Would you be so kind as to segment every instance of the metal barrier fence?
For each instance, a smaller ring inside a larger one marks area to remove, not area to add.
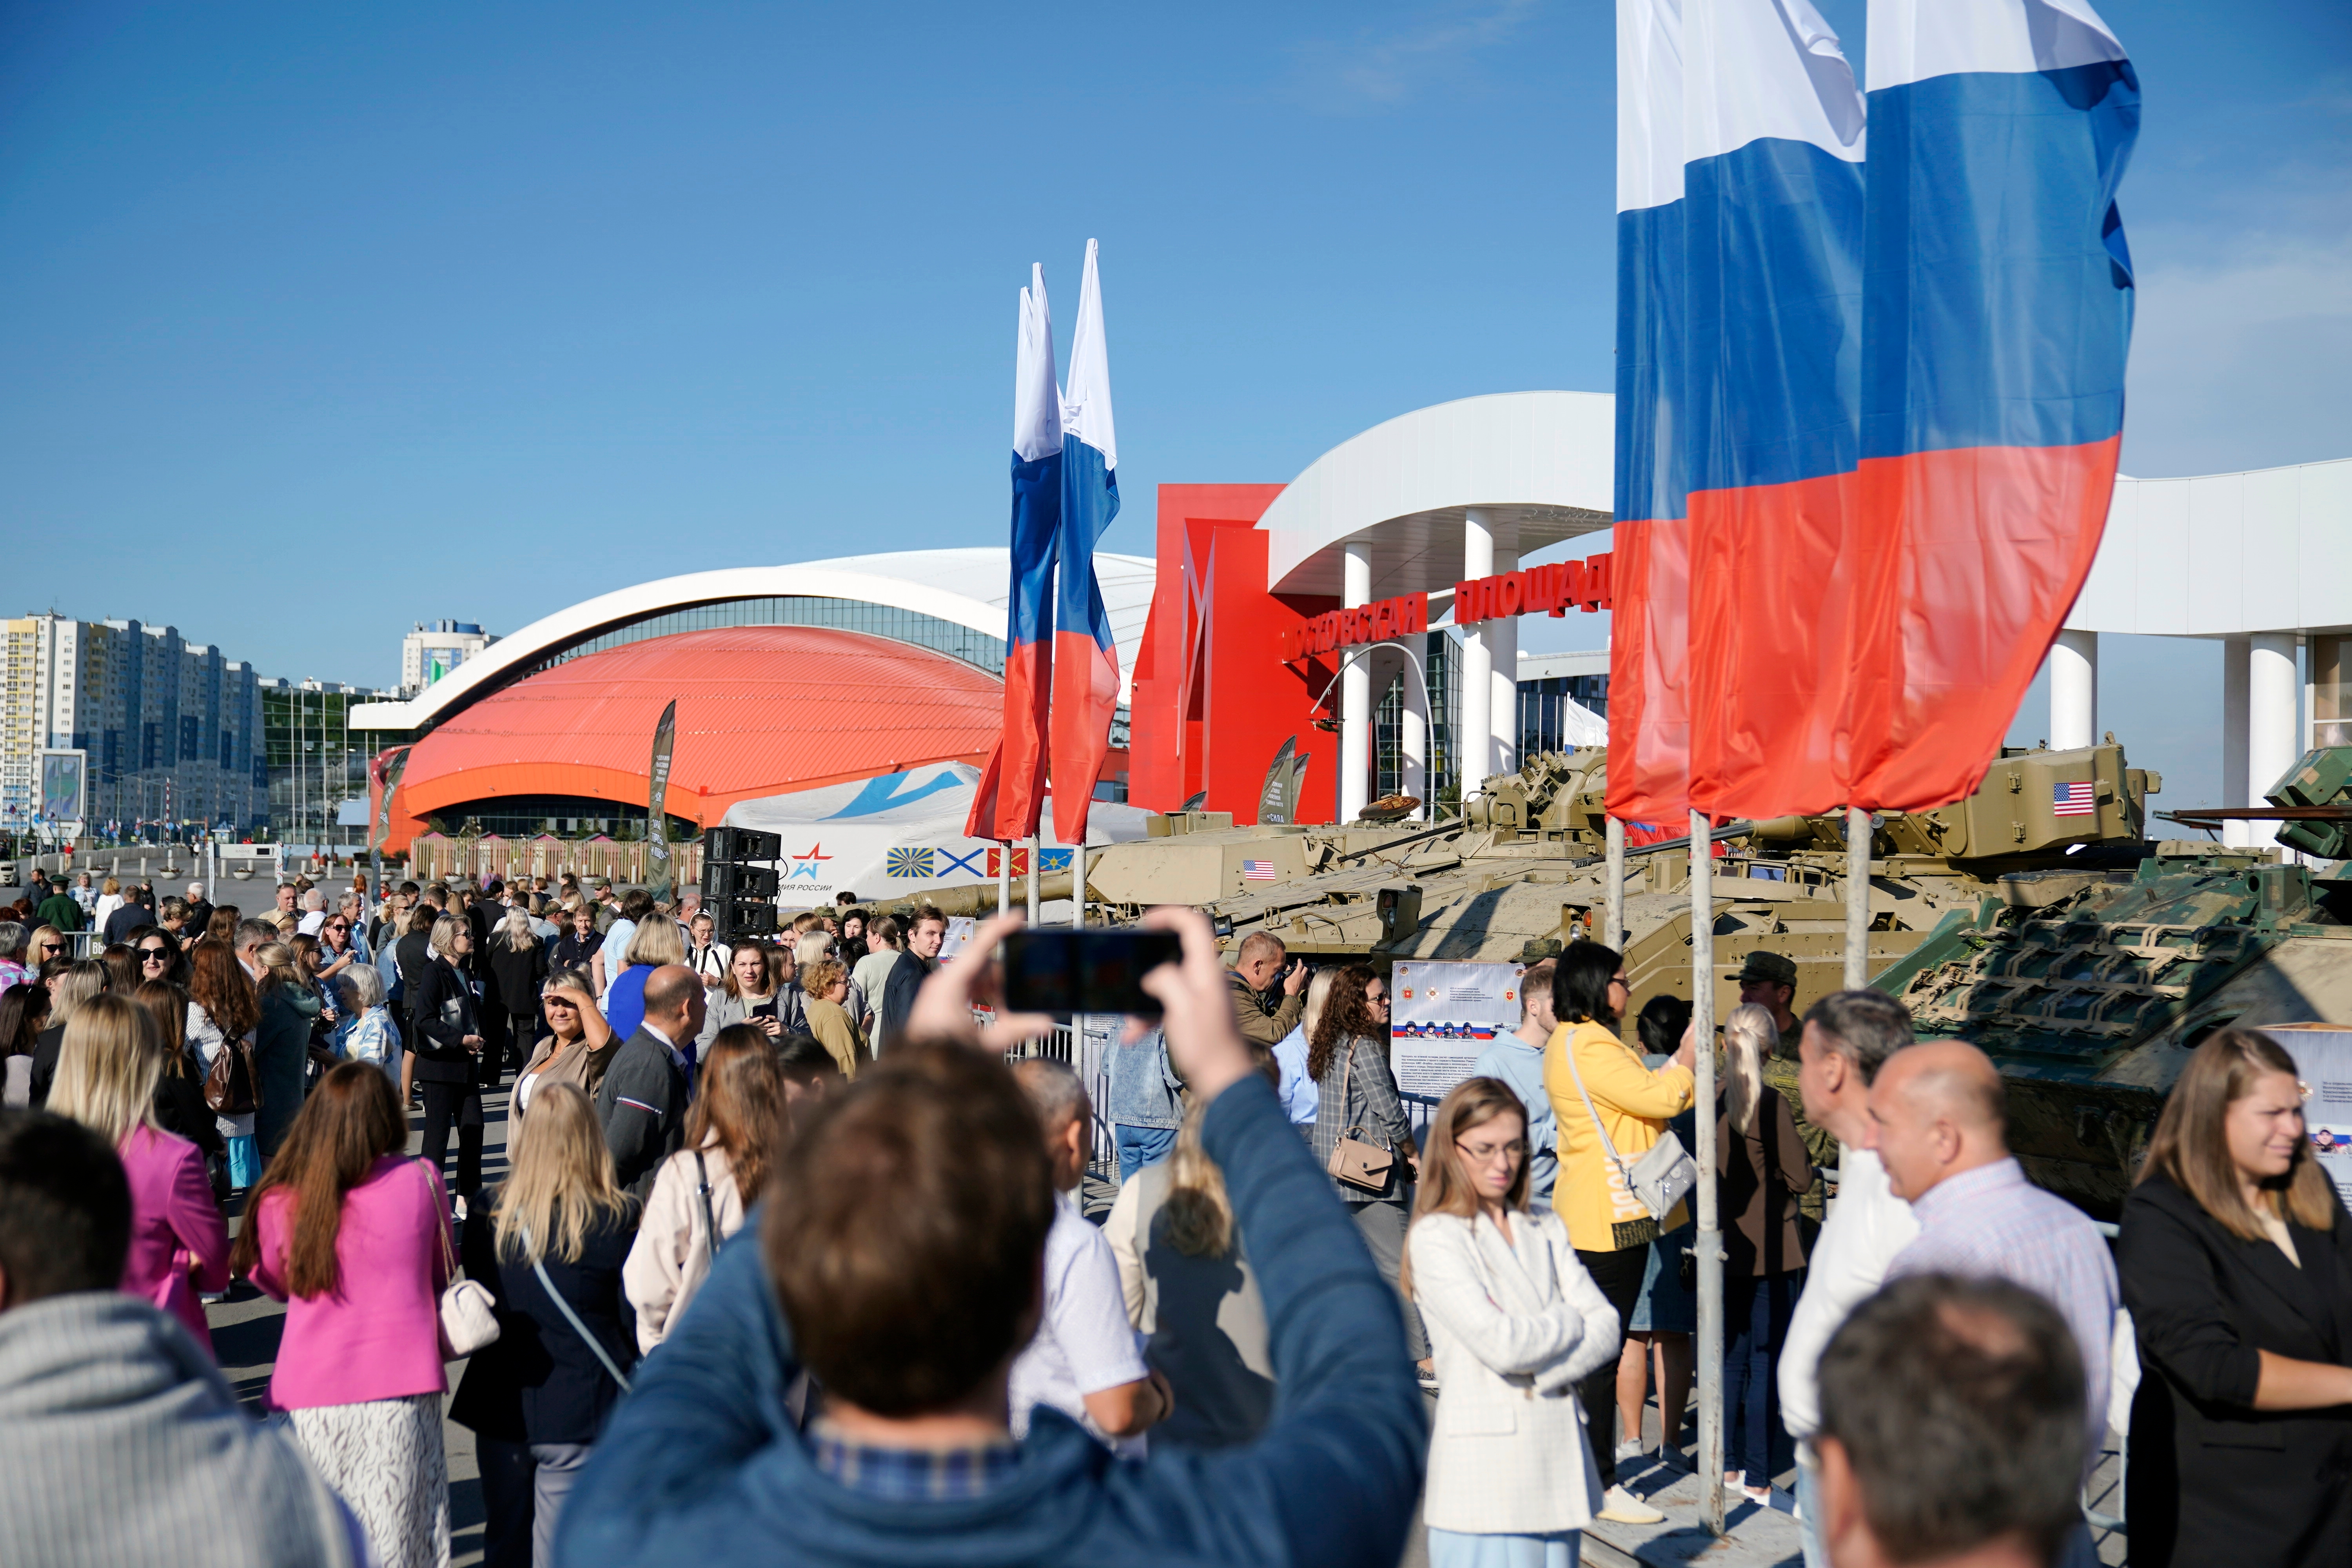
[[[1085,1085],[1093,1110],[1090,1142],[1090,1170],[1117,1182],[1118,1160],[1115,1132],[1105,1113],[1109,1099],[1108,1069],[1110,1047],[1115,1043],[1120,1020],[1116,1017],[1088,1017],[1055,1026],[1050,1034],[1009,1051],[1008,1061],[1035,1057],[1059,1061],[1073,1067]]]

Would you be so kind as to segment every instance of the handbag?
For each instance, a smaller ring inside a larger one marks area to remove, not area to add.
[[[1355,1135],[1362,1131],[1360,1124],[1346,1128],[1332,1150],[1327,1167],[1329,1175],[1345,1184],[1375,1194],[1385,1192],[1396,1160],[1394,1152],[1361,1140]],[[1355,1044],[1350,1039],[1338,1105],[1344,1116]]]
[[[563,1296],[557,1290],[544,1268],[543,1260],[534,1258],[532,1268],[540,1284],[571,1326],[614,1379],[625,1395],[632,1392],[631,1381],[623,1373],[602,1342],[590,1331]],[[527,1230],[523,1238],[527,1248],[531,1245]]]
[[[1620,1249],[1655,1241],[1661,1233],[1660,1223],[1696,1184],[1697,1166],[1671,1129],[1663,1130],[1659,1142],[1629,1168],[1617,1151],[1582,1083],[1571,1047],[1564,1050],[1571,1074],[1610,1163],[1617,1171],[1628,1192],[1649,1212],[1647,1221],[1614,1222],[1612,1237]]]
[[[260,1105],[257,1079],[252,1066],[250,1047],[242,1039],[224,1040],[202,1085],[205,1104],[217,1115],[236,1116],[254,1113]]]
[[[485,1285],[476,1280],[456,1279],[457,1266],[448,1236],[448,1226],[429,1173],[424,1174],[435,1214],[442,1257],[450,1281],[440,1296],[438,1306],[440,1350],[444,1361],[466,1358],[498,1340],[500,1334],[492,1295]],[[421,1159],[416,1167],[425,1173]]]

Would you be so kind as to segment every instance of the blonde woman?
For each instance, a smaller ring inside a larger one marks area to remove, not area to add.
[[[721,1032],[702,1061],[685,1129],[686,1146],[661,1165],[624,1272],[624,1285],[635,1310],[636,1342],[650,1354],[698,1289],[720,1249],[741,1226],[744,1212],[764,1187],[768,1163],[785,1121],[785,1090],[775,1048],[763,1032],[740,1023]]]
[[[1273,1048],[1280,1071],[1279,1096],[1289,1121],[1310,1138],[1320,1098],[1316,1079],[1307,1072],[1308,1043],[1320,1022],[1340,970],[1328,967],[1317,971],[1308,983],[1305,1005],[1299,1025]]]
[[[1594,1457],[1580,1425],[1578,1383],[1616,1363],[1619,1318],[1580,1260],[1566,1225],[1548,1207],[1528,1202],[1525,1105],[1499,1079],[1469,1079],[1450,1091],[1429,1123],[1422,1181],[1407,1240],[1404,1280],[1426,1322],[1441,1384],[1423,1504],[1432,1568],[1566,1568],[1579,1561],[1579,1534],[1604,1500]]]
[[[824,959],[804,965],[800,972],[807,1031],[825,1045],[847,1079],[854,1079],[867,1053],[866,1037],[847,1010],[847,972],[836,960]]]
[[[1743,1485],[1750,1500],[1769,1503],[1770,1477],[1794,1462],[1793,1446],[1781,1423],[1775,1363],[1805,1279],[1807,1257],[1800,1223],[1800,1199],[1812,1185],[1813,1169],[1790,1106],[1780,1093],[1763,1082],[1762,1065],[1780,1037],[1770,1011],[1752,1003],[1735,1009],[1726,1021],[1727,1095],[1717,1139],[1725,1250],[1724,1286],[1727,1339],[1724,1365],[1727,1483]]]
[[[102,933],[106,931],[106,921],[124,902],[121,884],[118,879],[110,876],[104,879],[90,916],[89,930]]]
[[[82,1003],[68,1024],[49,1110],[89,1126],[114,1145],[125,1169],[132,1201],[131,1239],[120,1289],[170,1311],[207,1351],[212,1346],[199,1292],[225,1290],[229,1279],[229,1237],[212,1194],[203,1154],[194,1143],[163,1131],[153,1114],[157,1089],[166,1066],[163,1046],[148,1008],[131,998],[105,994]]]
[[[105,963],[98,959],[78,960],[48,980],[51,1002],[48,1022],[37,1037],[29,1086],[31,1106],[37,1109],[46,1107],[59,1065],[66,1028],[77,1010],[106,991],[109,976]]]
[[[604,998],[605,1017],[616,1034],[625,1040],[644,1020],[644,983],[657,967],[686,963],[686,935],[674,920],[663,914],[647,912],[630,933],[623,957],[625,967],[614,978]]]
[[[509,1108],[509,1142],[519,1139],[521,1122],[536,1092],[550,1083],[567,1082],[593,1096],[602,1082],[604,1068],[621,1042],[597,1009],[593,978],[585,969],[559,969],[549,974],[539,998],[551,1031],[538,1042],[517,1079]]]
[[[1173,1414],[1152,1430],[1152,1443],[1213,1450],[1252,1441],[1261,1433],[1270,1414],[1275,1386],[1264,1303],[1234,1221],[1222,1170],[1202,1148],[1200,1107],[1187,1113],[1168,1159],[1142,1167],[1123,1184],[1103,1230],[1118,1265],[1129,1321],[1146,1337],[1146,1363],[1167,1378],[1175,1396]],[[1269,1058],[1264,1066],[1270,1082],[1278,1076]]]
[[[614,1165],[590,1099],[572,1083],[553,1082],[535,1093],[530,1136],[517,1149],[510,1174],[490,1201],[490,1225],[468,1224],[462,1254],[468,1278],[484,1283],[496,1298],[500,1336],[471,1358],[449,1416],[476,1432],[486,1509],[486,1561],[548,1568],[560,1510],[635,1359],[622,1273],[637,1222],[636,1204],[615,1184]]]

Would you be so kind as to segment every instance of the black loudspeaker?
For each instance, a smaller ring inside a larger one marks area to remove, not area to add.
[[[706,859],[702,878],[702,890],[706,902],[733,900],[773,900],[779,889],[779,874],[775,868],[751,866],[730,861],[713,861]]]
[[[706,864],[714,861],[750,862],[774,862],[782,858],[782,837],[777,834],[736,827],[718,826],[708,829],[704,837],[704,854]]]
[[[730,942],[740,937],[772,935],[780,928],[775,900],[780,878],[774,863],[782,858],[782,839],[778,834],[720,826],[706,831],[701,878],[702,908],[713,916],[715,940]]]
[[[762,900],[705,900],[702,908],[714,917],[714,939],[730,942],[743,937],[773,935],[779,929],[779,912],[773,902]]]

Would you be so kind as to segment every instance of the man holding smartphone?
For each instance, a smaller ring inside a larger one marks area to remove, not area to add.
[[[1243,941],[1230,973],[1236,1023],[1244,1037],[1271,1050],[1298,1025],[1304,1011],[1308,975],[1305,963],[1289,963],[1284,942],[1266,932],[1254,932]]]

